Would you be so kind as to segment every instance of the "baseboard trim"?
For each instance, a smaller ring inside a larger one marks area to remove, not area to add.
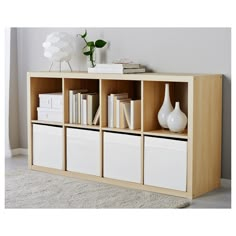
[[[14,156],[23,155],[28,155],[28,149],[20,148],[16,148],[18,149],[14,149],[8,150],[8,151],[5,156],[6,158],[10,158]]]

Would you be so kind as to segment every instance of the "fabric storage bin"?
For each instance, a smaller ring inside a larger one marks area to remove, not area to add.
[[[37,110],[37,119],[43,121],[61,122],[63,122],[63,114],[62,110],[52,109],[46,108],[42,108],[38,107]]]
[[[100,176],[101,163],[100,156],[100,135],[99,131],[88,130],[69,128],[67,128],[67,170],[77,172]]]
[[[63,98],[62,93],[48,93],[46,94],[39,94],[39,107],[44,108],[58,109],[61,110],[63,109]]]
[[[145,137],[144,144],[144,184],[149,185],[177,190],[186,191],[187,167],[187,141],[183,141],[167,139],[163,138],[151,137]]]
[[[63,130],[61,127],[57,127],[44,125],[33,124],[33,165],[59,169],[62,169],[63,165]]]
[[[121,180],[140,183],[141,181],[141,136],[114,133],[104,132],[104,145],[103,149],[104,151],[104,177]]]

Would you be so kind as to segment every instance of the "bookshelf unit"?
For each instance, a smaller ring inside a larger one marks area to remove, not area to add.
[[[148,73],[136,74],[89,74],[85,72],[28,72],[28,148],[29,152],[28,161],[28,167],[33,170],[42,171],[66,176],[75,177],[131,188],[190,198],[195,198],[220,186],[221,166],[222,80],[222,75],[167,74]],[[112,128],[108,128],[108,103],[107,96],[112,93],[121,93],[126,91],[131,99],[141,99],[141,128],[136,130]],[[99,125],[69,124],[69,90],[82,89],[86,88],[91,92],[99,92],[100,118]],[[165,87],[165,83],[169,83],[171,101],[174,108],[174,102],[179,101],[181,109],[188,117],[187,129],[180,133],[174,133],[160,127],[157,118],[157,114],[163,102]],[[39,104],[39,94],[62,92],[63,100],[63,122],[43,121],[37,120],[37,108]]]

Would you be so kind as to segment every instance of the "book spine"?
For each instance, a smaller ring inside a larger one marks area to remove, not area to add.
[[[78,116],[78,123],[81,124],[81,95],[79,92],[77,95],[77,102]]]
[[[110,94],[108,97],[108,126],[109,128],[113,128],[113,113],[112,98]]]
[[[76,123],[76,119],[75,116],[76,118],[75,107],[75,97],[76,97],[74,93],[72,96],[72,123]]]
[[[120,100],[117,100],[116,103],[116,128],[120,128]]]
[[[124,115],[129,128],[130,129],[131,129],[130,118],[130,103],[124,103],[124,107],[123,105],[124,109]]]
[[[87,112],[88,118],[87,116],[88,123],[87,121],[88,125],[92,125],[92,116],[93,102],[93,95],[88,95],[87,98]]]
[[[116,68],[99,68],[93,67],[95,68],[88,68],[88,73],[116,73],[123,74],[123,68],[119,69],[120,68],[114,69]]]
[[[73,95],[75,96],[75,123],[78,123],[78,94]]]
[[[73,93],[70,89],[69,94],[69,123],[72,123],[72,99]]]
[[[134,120],[135,118],[134,115],[135,117],[134,112],[134,101],[131,100],[130,105],[130,129],[134,129]]]
[[[96,64],[96,68],[101,68],[105,69],[109,68],[110,70],[110,68],[115,69],[120,69],[131,68],[135,69],[133,68],[140,68],[140,64],[128,63],[114,63],[110,64]]]
[[[82,123],[83,125],[87,125],[87,99],[85,98],[86,99],[82,99]]]

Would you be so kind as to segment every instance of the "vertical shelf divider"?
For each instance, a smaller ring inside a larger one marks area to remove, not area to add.
[[[100,114],[99,124],[100,128],[99,130],[100,134],[100,166],[101,164],[100,169],[100,175],[103,179],[103,137],[102,124],[102,120],[103,114],[102,114],[103,109],[102,104],[103,106],[102,99],[102,93],[103,89],[102,84],[102,79],[99,79],[99,98]]]
[[[67,156],[66,151],[66,134],[65,119],[65,112],[67,108],[67,104],[65,102],[65,79],[63,76],[62,81],[62,88],[63,104],[63,157],[64,155],[63,162],[63,170],[66,171],[66,160]]]

